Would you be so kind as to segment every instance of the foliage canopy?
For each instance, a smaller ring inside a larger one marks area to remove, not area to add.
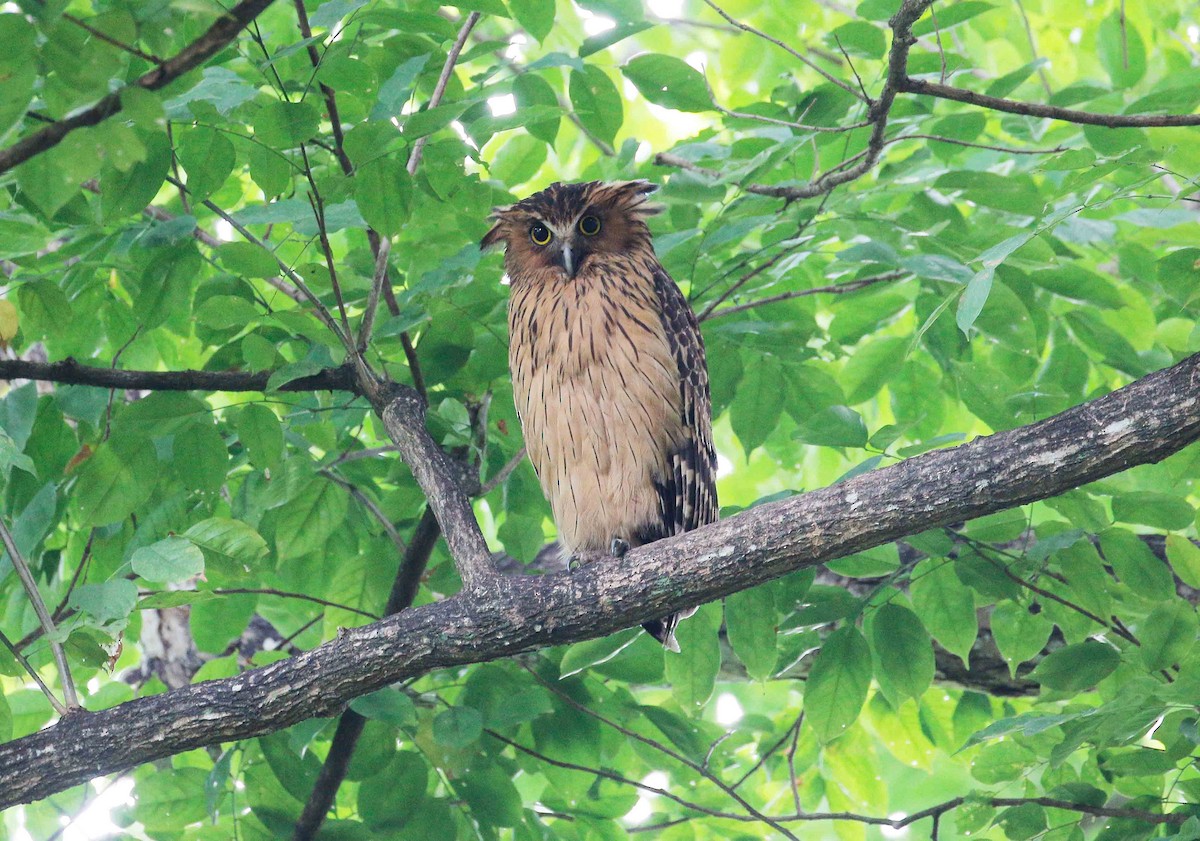
[[[545,570],[554,528],[522,446],[507,375],[502,266],[477,248],[489,210],[558,180],[652,178],[665,212],[653,221],[658,255],[702,318],[711,371],[724,515],[1076,406],[1200,350],[1197,231],[1200,22],[1194,3],[987,1],[711,5],[707,0],[477,0],[455,8],[414,0],[240,3],[247,25],[225,33],[218,3],[28,1],[0,12],[0,334],[12,383],[0,400],[1,521],[20,557],[0,556],[0,631],[60,697],[53,642],[60,645],[87,710],[268,664],[396,609],[453,595],[462,583],[415,480],[353,378],[352,356],[427,395],[429,432],[476,481],[474,509],[489,545],[511,569]],[[938,838],[1200,838],[1197,615],[1200,551],[1195,542],[1200,450],[1192,446],[1169,458],[1028,506],[911,538],[737,593],[681,625],[677,657],[634,630],[508,660],[437,672],[354,701],[363,731],[318,837],[468,839]],[[331,719],[312,719],[277,733],[132,769],[112,819],[153,839],[291,838],[335,735]],[[55,712],[15,655],[0,648],[0,742],[37,732]],[[4,814],[0,838],[50,838],[109,782],[63,792]],[[22,557],[55,623],[47,634],[21,577]]]

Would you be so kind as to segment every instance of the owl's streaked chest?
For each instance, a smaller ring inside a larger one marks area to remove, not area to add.
[[[514,277],[509,308],[510,360],[516,404],[530,456],[552,508],[562,541],[570,550],[606,548],[613,536],[629,538],[637,527],[659,515],[654,481],[665,470],[670,442],[678,439],[682,416],[678,369],[663,327],[650,269],[631,260],[581,272],[573,281],[560,276]]]

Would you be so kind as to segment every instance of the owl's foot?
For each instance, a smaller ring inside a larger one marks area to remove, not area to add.
[[[623,558],[631,548],[629,542],[619,537],[614,537],[611,542],[610,547],[610,555],[614,558]]]

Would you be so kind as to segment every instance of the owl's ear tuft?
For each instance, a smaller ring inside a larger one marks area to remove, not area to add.
[[[497,223],[485,234],[480,243],[480,250],[485,251],[499,246],[503,244],[504,240],[501,223]]]
[[[656,215],[664,209],[659,205],[650,203],[648,196],[659,189],[659,184],[641,179],[618,183],[613,185],[624,202],[626,209],[636,212],[640,216]]]
[[[486,251],[504,244],[506,224],[503,213],[510,208],[497,206],[489,216],[489,221],[493,221],[493,227],[485,234],[480,243],[480,251]]]

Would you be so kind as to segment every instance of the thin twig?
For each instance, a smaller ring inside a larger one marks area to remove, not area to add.
[[[1040,61],[1037,45],[1030,21],[1022,0],[1016,0],[1016,5],[1022,20],[1031,52],[1032,61],[1036,62]],[[1053,96],[1053,92],[1044,67],[1039,65],[1037,71],[1047,97]],[[941,82],[945,82],[944,73]]]
[[[504,482],[513,471],[519,466],[526,456],[527,452],[527,448],[523,445],[520,450],[493,476],[480,488],[478,496],[485,496]]]
[[[289,266],[278,254],[231,215],[207,198],[202,202],[204,206],[228,223],[247,241],[261,248],[274,259],[282,271],[313,308],[318,318],[339,340],[349,353],[354,354],[354,346],[349,336],[344,332],[328,309],[312,291],[302,277]],[[187,188],[175,179],[168,176],[167,180],[183,190]]]
[[[944,136],[928,134],[907,134],[891,138],[885,142],[889,145],[912,139],[920,139],[972,148],[994,151],[1014,155],[1043,155],[1056,154],[1066,151],[1068,147],[1059,146],[1051,148],[1035,149],[1024,149],[988,144],[977,143]]]
[[[371,612],[301,593],[280,590],[272,588],[217,588],[206,591],[218,595],[266,595],[305,601],[326,607],[338,609],[359,615],[372,620],[379,620],[380,616]],[[143,595],[155,595],[154,591]]]
[[[77,709],[80,705],[62,643],[54,639],[56,628],[53,620],[43,600],[27,563],[20,552],[6,523],[0,517],[0,537],[8,554],[11,563],[18,575],[44,632],[50,639],[51,648],[58,667],[67,710]]]
[[[792,239],[793,245],[780,251],[750,271],[744,274],[704,308],[697,319],[703,321],[712,315],[718,306],[730,297],[751,280],[774,265],[797,247],[808,229],[823,211],[828,201],[829,194],[825,194],[814,212],[803,221]]]
[[[464,21],[448,54],[428,104],[427,108],[433,108],[440,104],[454,67],[472,30],[481,18],[481,12],[471,12]],[[420,163],[425,145],[428,141],[427,135],[418,139],[414,145],[407,164],[407,170],[410,175],[414,175]]]
[[[68,714],[68,708],[63,705],[54,694],[38,673],[20,651],[1,630],[0,633],[0,642],[25,670],[41,690],[57,713],[61,716]]]
[[[320,470],[320,474],[347,490],[376,520],[383,528],[392,542],[399,552],[403,553],[406,548],[406,544],[392,522],[377,504],[372,500],[355,485],[339,476],[331,470]]]
[[[544,679],[526,664],[521,664],[524,669],[545,688],[553,693],[570,706],[606,725],[627,738],[641,742],[691,769],[716,786],[755,819],[767,824],[787,838],[797,841],[796,836],[772,818],[764,814],[705,766],[659,742],[620,725],[578,701]]]
[[[828,81],[842,88],[857,98],[862,98],[860,92],[847,82],[829,73],[807,57],[782,41],[750,25],[739,21],[734,18],[712,0],[702,0],[731,25],[739,29],[757,36],[781,48],[805,65],[816,72]]]
[[[116,47],[121,50],[144,60],[152,64],[159,65],[165,61],[161,58],[145,52],[134,46],[121,41],[101,31],[90,25],[85,21],[69,13],[63,13],[62,17],[102,41]]]
[[[856,291],[878,283],[896,280],[908,276],[909,272],[901,270],[893,271],[844,283],[787,292],[764,298],[724,308],[704,315],[701,320],[724,317],[732,314],[783,301],[818,294],[843,294]]]

